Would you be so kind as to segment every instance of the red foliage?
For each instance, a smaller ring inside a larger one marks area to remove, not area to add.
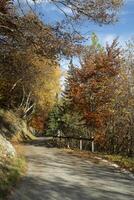
[[[80,112],[83,113],[85,119],[88,127],[90,127],[94,128],[94,130],[105,129],[106,123],[111,114],[110,110],[110,106],[113,95],[114,95],[115,87],[113,83],[114,78],[118,75],[119,70],[121,61],[120,56],[119,58],[120,51],[117,47],[117,44],[115,40],[111,46],[111,47],[106,46],[106,50],[101,50],[90,54],[90,53],[86,55],[84,59],[84,64],[80,67],[82,68],[75,68],[75,73],[73,69],[73,75],[70,82],[69,81],[70,86],[70,90],[69,92],[72,99],[73,107],[73,109],[75,109]],[[102,138],[102,134],[103,133],[99,132],[97,134],[97,138],[99,138],[99,133]]]
[[[44,118],[41,116],[34,116],[31,121],[30,124],[35,130],[39,131],[43,131],[44,129]]]

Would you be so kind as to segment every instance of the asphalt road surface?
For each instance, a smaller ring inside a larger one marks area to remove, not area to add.
[[[55,148],[50,148],[43,145],[40,146],[37,142],[34,144],[25,146],[26,152],[26,156],[28,160],[28,171],[26,175],[17,186],[13,192],[9,200],[134,200],[134,179],[126,174],[122,173],[117,169],[101,161],[97,161],[93,159],[88,159],[82,158],[75,156],[69,154],[63,150]]]

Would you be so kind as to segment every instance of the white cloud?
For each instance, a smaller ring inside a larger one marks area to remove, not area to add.
[[[124,46],[126,41],[131,37],[129,36],[119,36],[113,33],[114,34],[110,33],[112,34],[98,34],[99,40],[101,44],[105,46],[107,44],[111,45],[114,39],[118,38],[118,41],[121,46]]]
[[[69,8],[65,7],[61,9],[63,10],[63,11],[68,14],[72,14],[72,10]]]
[[[106,44],[104,43],[112,44],[113,40],[117,37],[115,34],[108,34],[104,36],[103,43]]]
[[[134,34],[132,33],[119,36],[119,35],[112,33],[114,34],[110,33],[112,34],[98,34],[99,40],[101,44],[105,46],[106,44],[110,44],[108,45],[112,44],[112,43],[115,38],[118,38],[119,45],[123,47],[124,47],[127,41],[132,38]]]
[[[98,34],[99,41],[102,45],[106,45],[106,43],[110,45],[111,43],[112,45],[113,40],[118,37],[117,36],[117,35],[113,33],[114,34],[110,33],[112,34]]]

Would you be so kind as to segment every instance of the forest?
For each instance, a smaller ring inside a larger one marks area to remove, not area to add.
[[[1,12],[0,27],[1,34],[0,51],[0,108],[9,109],[18,114],[20,117],[25,119],[28,125],[32,127],[38,132],[42,132],[45,134],[57,134],[58,129],[65,135],[79,135],[87,137],[93,136],[95,139],[97,150],[102,151],[106,151],[112,153],[120,153],[132,156],[134,149],[134,140],[133,136],[134,130],[134,116],[133,112],[134,106],[134,71],[133,67],[134,57],[134,39],[126,41],[126,47],[121,47],[116,37],[111,45],[102,46],[95,33],[91,33],[91,45],[82,45],[83,36],[75,30],[68,31],[64,28],[66,21],[54,26],[43,23],[37,15],[30,10],[29,12],[20,16],[13,8],[14,5],[12,1],[3,0],[1,3],[0,14]],[[86,17],[98,23],[114,23],[115,19],[115,11],[121,6],[121,2],[116,1],[111,6],[114,12],[108,15],[107,9],[110,9],[110,0],[102,11],[102,16],[98,16],[97,10],[94,10],[94,14]],[[69,60],[69,68],[65,73],[60,66],[60,61],[63,57]],[[70,20],[70,24],[82,17],[85,17],[85,13],[81,16],[81,11],[73,9],[75,19],[69,19],[69,15],[66,20]],[[61,88],[61,77],[65,76],[64,89]],[[72,61],[77,58],[79,61],[79,66],[75,66]],[[86,13],[84,2],[82,8]],[[56,1],[52,2],[57,5]]]
[[[68,70],[65,83],[65,89],[62,94],[62,98],[60,99],[58,104],[54,107],[49,119],[48,130],[54,134],[57,130],[61,130],[64,135],[77,135],[88,137],[94,137],[95,139],[96,147],[98,151],[127,155],[132,156],[133,154],[134,142],[133,137],[134,129],[133,112],[134,100],[133,95],[134,91],[133,84],[133,46],[133,40],[127,43],[126,49],[121,49],[116,39],[113,42],[111,46],[102,47],[98,42],[96,35],[92,34],[92,45],[85,47],[80,56],[81,63],[80,67],[76,67],[71,63]]]
[[[103,44],[95,32],[89,33],[90,42],[86,42],[86,38],[78,27],[85,21],[90,24],[91,22],[100,26],[107,26],[114,24],[118,21],[118,14],[124,5],[123,0],[109,0],[105,1],[85,0],[50,0],[50,4],[55,6],[62,14],[62,20],[52,23],[46,20],[42,20],[44,13],[36,13],[36,4],[43,2],[37,0],[25,1],[27,8],[23,6],[24,1],[18,0],[0,0],[0,135],[8,140],[12,142],[21,142],[29,138],[54,136],[60,133],[62,136],[75,137],[94,138],[96,152],[126,156],[132,158],[134,155],[134,38],[129,38],[125,41],[125,45],[121,45],[119,40],[116,36],[112,42]],[[67,61],[68,65],[65,69],[62,65],[62,61]],[[72,148],[79,147],[72,141]],[[90,150],[89,145],[85,149]],[[1,152],[1,141],[0,143],[0,154]]]
[[[14,11],[12,1],[2,1],[0,10],[1,14],[0,27],[1,32],[0,65],[0,107],[12,110],[26,120],[29,125],[38,130],[45,132],[48,127],[48,133],[56,134],[59,129],[66,135],[79,135],[94,136],[96,141],[98,150],[108,151],[112,153],[123,153],[129,155],[133,155],[134,140],[133,136],[134,128],[134,115],[133,117],[134,101],[133,96],[134,84],[133,80],[134,72],[133,68],[134,44],[133,40],[126,42],[125,48],[120,47],[116,38],[111,45],[101,46],[95,33],[92,33],[91,40],[91,45],[87,46],[83,46],[81,42],[82,38],[78,33],[73,31],[72,33],[67,32],[63,29],[62,24],[55,27],[45,24],[40,21],[39,17],[30,11],[26,15],[20,16]],[[116,17],[113,14],[99,17],[96,12],[96,19],[91,15],[91,19],[96,21],[96,23],[112,23]],[[70,60],[69,69],[64,75],[59,62],[63,56]],[[60,83],[61,75],[65,77],[65,90],[61,91]],[[78,67],[73,64],[73,56],[79,59],[80,66]],[[79,15],[79,11],[75,11],[75,15]],[[115,4],[115,8],[121,5]]]

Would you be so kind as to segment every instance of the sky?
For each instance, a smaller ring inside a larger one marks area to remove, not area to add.
[[[128,40],[134,36],[134,0],[125,0],[124,5],[121,9],[118,16],[119,20],[116,24],[112,25],[106,25],[100,26],[92,22],[87,24],[88,23],[82,23],[85,25],[79,27],[88,39],[89,37],[90,39],[91,32],[95,32],[99,38],[100,42],[100,43],[105,44],[106,42],[111,43],[114,38],[119,37],[120,44],[123,45]],[[49,3],[49,0],[37,0],[37,2],[36,6],[34,5],[32,0],[16,0],[16,4],[18,5],[18,1],[20,2],[21,6],[25,11],[29,9],[26,2],[27,1],[34,11],[39,14],[41,19],[46,23],[53,23],[53,25],[56,21],[60,21],[63,17],[62,13],[52,4]],[[66,9],[67,12],[70,13],[70,9]]]
[[[116,24],[112,25],[107,25],[99,26],[99,25],[92,22],[87,24],[87,23],[82,22],[83,25],[79,27],[79,31],[80,30],[85,34],[86,38],[89,38],[86,43],[88,44],[89,43],[90,45],[90,37],[92,32],[95,32],[97,35],[101,44],[104,45],[107,43],[111,44],[113,40],[117,37],[119,37],[119,41],[121,46],[124,46],[126,41],[130,40],[134,35],[134,0],[125,0],[124,5],[121,9],[118,16],[118,21]],[[34,12],[36,12],[44,23],[48,23],[55,24],[56,21],[61,21],[59,20],[63,19],[63,14],[54,5],[49,3],[49,0],[37,0],[37,2],[36,7],[34,4],[32,0],[15,0],[17,6],[20,13],[22,12],[19,8],[18,3],[19,2],[21,9],[22,7],[23,12],[26,12],[30,9],[32,8]],[[68,69],[68,63],[70,62],[64,59],[60,61],[61,68],[62,66],[63,71]],[[73,61],[75,65],[79,65],[78,60],[73,59],[75,60]],[[62,85],[64,85],[64,77],[62,77]],[[69,13],[70,15],[70,10],[66,9],[65,11]],[[28,3],[30,5],[27,5],[27,1]]]

